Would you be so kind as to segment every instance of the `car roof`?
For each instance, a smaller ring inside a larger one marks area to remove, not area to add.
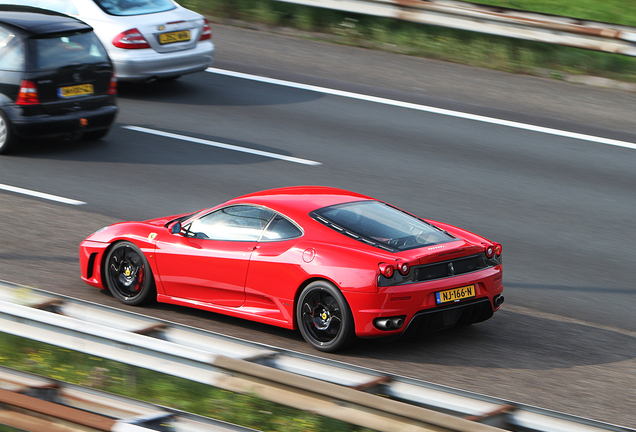
[[[227,202],[226,204],[239,204],[246,203],[262,205],[284,213],[290,216],[301,214],[305,215],[320,208],[349,202],[374,199],[368,196],[342,189],[320,186],[294,186],[282,188],[266,190],[245,195],[238,197]]]
[[[89,25],[75,18],[56,12],[44,9],[26,6],[8,5],[0,5],[0,24],[9,25],[19,29],[30,36],[34,36],[68,31],[72,31],[92,29]]]

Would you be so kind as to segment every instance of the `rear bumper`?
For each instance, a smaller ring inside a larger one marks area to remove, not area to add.
[[[28,139],[73,136],[80,136],[84,133],[108,128],[114,121],[118,112],[118,107],[115,105],[108,105],[97,109],[87,110],[81,110],[58,115],[50,115],[22,116],[20,108],[16,108],[8,110],[13,132],[19,137]],[[85,119],[87,123],[86,127],[82,125],[81,119]]]
[[[188,50],[163,53],[159,53],[151,49],[126,50],[122,49],[110,49],[109,54],[115,67],[115,71],[118,81],[140,81],[158,78],[165,78],[203,71],[213,63],[214,49],[212,42],[207,43],[199,42],[196,47]]]
[[[498,308],[492,300],[503,293],[502,274],[502,265],[489,268],[471,273],[430,281],[380,288],[378,293],[343,292],[351,308],[355,323],[356,333],[359,337],[372,337],[395,336],[407,332],[436,330],[463,323],[467,324],[487,320]],[[468,299],[437,305],[435,293],[444,290],[463,287],[470,285],[475,285],[475,296]],[[394,318],[399,316],[403,321],[403,325],[397,329],[382,330],[373,324],[377,318]]]

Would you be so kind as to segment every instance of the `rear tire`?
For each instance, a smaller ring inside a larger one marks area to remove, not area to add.
[[[11,130],[11,126],[7,116],[1,109],[0,111],[0,154],[5,154],[9,152],[15,144],[16,138]]]
[[[311,346],[320,351],[327,352],[334,352],[348,347],[356,341],[354,320],[346,300],[338,288],[327,281],[315,281],[305,287],[299,297],[296,307],[296,317],[297,323],[303,337]]]

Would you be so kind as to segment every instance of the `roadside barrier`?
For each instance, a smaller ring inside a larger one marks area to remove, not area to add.
[[[502,8],[449,0],[276,0],[284,2],[361,14],[404,20],[420,23],[514,38],[574,47],[629,56],[636,56],[636,28],[611,24]]]
[[[255,432],[254,430],[160,406],[36,375],[0,366],[0,423],[28,432],[85,432],[89,430],[111,432],[149,432],[153,431],[202,432]]]
[[[253,394],[270,401],[312,412],[379,431],[494,432],[509,431],[540,432],[599,432],[603,431],[632,432],[636,430],[581,418],[363,368],[331,360],[246,341],[121,310],[6,282],[0,282],[0,331],[210,385],[230,391]]]

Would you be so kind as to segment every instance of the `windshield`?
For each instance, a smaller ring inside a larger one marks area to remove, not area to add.
[[[9,4],[18,5],[29,6],[56,11],[62,13],[69,14],[73,14],[77,15],[78,12],[75,6],[72,2],[72,0],[2,0],[0,3],[3,4]]]
[[[94,33],[92,31],[83,33],[77,32],[34,39],[32,40],[35,47],[35,65],[37,69],[42,69],[57,68],[69,65],[99,63],[108,61],[107,55],[103,47]]]
[[[162,12],[177,8],[172,1],[168,0],[93,0],[97,5],[109,14],[119,16],[128,16]]]
[[[312,216],[331,227],[352,237],[361,236],[360,240],[373,243],[393,249],[402,250],[412,249],[444,243],[456,240],[451,235],[440,229],[400,210],[378,201],[362,201],[323,208],[313,212]]]

